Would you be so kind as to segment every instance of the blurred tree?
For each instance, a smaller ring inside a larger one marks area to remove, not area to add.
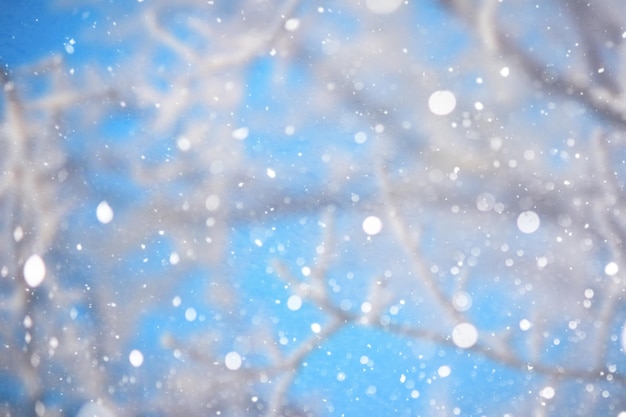
[[[383,414],[412,415],[626,415],[624,353],[626,346],[623,271],[626,100],[623,95],[626,27],[618,13],[620,1],[558,1],[545,4],[483,0],[316,2],[243,0],[225,2],[169,1],[77,3],[67,0],[58,5],[83,17],[87,32],[65,44],[68,55],[1,72],[3,89],[0,170],[1,245],[0,414],[8,416],[270,416]]]

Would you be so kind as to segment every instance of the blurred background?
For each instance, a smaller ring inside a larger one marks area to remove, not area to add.
[[[625,334],[626,138],[626,23],[620,1],[397,0],[325,1],[271,0],[0,1],[0,119],[0,416],[134,417],[199,416],[626,416]]]

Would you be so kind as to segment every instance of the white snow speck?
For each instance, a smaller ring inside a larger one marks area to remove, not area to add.
[[[249,133],[249,129],[246,127],[241,127],[237,129],[235,129],[232,133],[232,137],[235,139],[240,140],[244,140],[248,137]]]
[[[379,217],[373,216],[369,216],[364,219],[362,223],[362,227],[365,233],[371,236],[378,234],[382,229],[382,223]]]
[[[177,146],[181,151],[186,152],[190,150],[191,148],[191,141],[186,137],[182,136],[177,139]]]
[[[530,329],[532,326],[532,322],[531,322],[527,319],[523,319],[519,321],[519,326],[522,331],[526,331]]]
[[[318,323],[312,323],[311,326],[310,325],[312,331],[317,334],[321,332],[321,325]]]
[[[214,211],[218,210],[221,202],[219,196],[215,194],[210,194],[205,200],[205,208],[209,211]]]
[[[27,260],[24,265],[23,270],[24,278],[27,284],[32,288],[36,287],[42,283],[45,277],[46,271],[46,267],[44,262],[42,258],[36,254],[32,254]]]
[[[527,149],[529,150],[525,150],[523,154],[524,155],[524,159],[529,161],[535,159],[535,151],[531,149]]]
[[[537,267],[540,269],[542,269],[546,267],[548,263],[548,261],[547,257],[543,256],[537,258]]]
[[[266,174],[269,178],[275,178],[276,176],[276,172],[272,169],[267,167]]]
[[[551,386],[547,386],[540,390],[539,394],[542,398],[547,399],[552,399],[555,395],[555,389]]]
[[[107,201],[103,201],[98,204],[96,211],[97,218],[100,223],[105,224],[110,223],[114,216],[114,213]]]
[[[509,67],[503,67],[500,71],[500,75],[503,77],[508,77],[510,73],[510,71]]]
[[[134,349],[130,352],[129,357],[129,361],[133,367],[139,367],[143,364],[144,360],[144,356],[143,356],[142,352],[136,349]]]
[[[449,366],[445,365],[439,367],[437,372],[440,377],[443,378],[448,377],[451,373],[451,369]]]
[[[457,324],[453,329],[452,334],[453,343],[460,348],[470,348],[477,342],[478,338],[478,333],[476,328],[470,323],[465,322]]]
[[[540,224],[540,219],[537,213],[533,211],[528,210],[521,213],[520,214],[517,219],[517,225],[520,231],[524,233],[529,234],[535,232],[539,228]]]
[[[470,309],[472,305],[472,299],[471,295],[466,292],[461,291],[454,294],[452,301],[453,306],[457,311],[462,312],[466,311]]]
[[[289,310],[294,311],[296,311],[300,309],[302,305],[302,298],[297,295],[293,295],[291,296],[290,296],[287,302],[287,306]]]
[[[389,14],[397,10],[402,4],[404,0],[366,0],[366,7],[372,12],[378,14]]]
[[[300,25],[300,20],[296,18],[290,18],[285,22],[284,27],[287,31],[293,32],[293,31],[297,30]]]
[[[224,362],[227,369],[232,370],[237,370],[241,367],[242,363],[242,359],[241,357],[237,352],[231,351],[226,354]]]
[[[15,242],[20,242],[22,239],[24,235],[24,234],[23,230],[21,226],[17,226],[14,230],[13,235]]]
[[[49,341],[49,344],[50,348],[54,349],[58,348],[59,344],[59,340],[55,337],[51,337]]]
[[[485,192],[478,195],[476,201],[476,205],[478,210],[483,212],[487,212],[491,210],[495,207],[496,201],[495,197],[489,193]]]
[[[367,140],[367,136],[365,132],[359,131],[354,135],[354,139],[357,144],[362,144],[366,142]]]
[[[340,382],[345,380],[346,378],[346,374],[343,372],[338,372],[336,378]]]
[[[605,266],[604,270],[605,274],[610,275],[608,276],[613,276],[618,273],[619,269],[618,265],[614,262],[610,262]]]
[[[451,91],[447,90],[439,90],[434,92],[433,92],[429,98],[428,103],[429,108],[432,113],[439,116],[449,115],[456,107],[456,97]]]
[[[197,313],[196,310],[192,307],[190,307],[186,309],[185,314],[185,319],[190,322],[194,322],[197,317]]]
[[[178,253],[176,252],[172,252],[169,257],[169,262],[171,265],[175,265],[179,263],[180,261],[180,257]]]
[[[70,39],[69,42],[64,45],[64,47],[67,53],[71,55],[72,54],[75,52],[75,46],[74,48],[75,43],[76,43],[74,39]]]

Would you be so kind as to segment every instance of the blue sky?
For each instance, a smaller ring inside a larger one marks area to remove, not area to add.
[[[84,21],[79,13],[64,11],[59,11],[51,6],[53,2],[42,0],[26,0],[22,1],[2,0],[0,6],[3,11],[0,15],[0,61],[6,65],[14,66],[32,63],[38,59],[49,57],[63,52],[71,40],[79,37]]]
[[[332,298],[358,312],[372,278],[389,264],[389,273],[411,282],[410,258],[388,229],[371,239],[360,226],[365,216],[383,213],[389,208],[366,204],[381,198],[371,164],[375,159],[374,132],[368,120],[355,118],[351,112],[342,126],[335,117],[305,119],[291,135],[286,133],[293,113],[300,111],[315,80],[306,58],[289,66],[279,92],[271,79],[280,63],[268,55],[252,58],[244,72],[246,96],[236,111],[220,118],[252,129],[242,147],[270,192],[296,200],[312,191],[327,189],[334,163],[365,164],[348,189],[340,189],[337,198],[346,204],[335,209],[341,259],[330,269],[328,285],[337,289]],[[272,323],[272,333],[286,355],[313,334],[312,323],[326,324],[329,316],[308,301],[296,312],[286,306],[292,292],[270,267],[272,260],[279,259],[304,281],[303,267],[315,267],[320,257],[315,248],[324,238],[324,213],[316,206],[303,208],[302,212],[250,221],[237,218],[224,245],[224,267],[208,270],[200,266],[190,269],[181,282],[164,295],[164,304],[144,310],[140,326],[125,348],[143,350],[147,365],[136,374],[156,377],[178,362],[160,344],[166,331],[185,341],[216,326],[226,336],[215,344],[222,354],[245,345],[246,336],[261,322]],[[431,415],[432,409],[445,405],[442,415],[501,415],[525,401],[536,401],[532,391],[543,378],[495,363],[473,352],[407,337],[352,323],[316,348],[301,367],[289,392],[294,400],[312,401],[333,416]],[[450,294],[457,281],[444,281],[460,255],[466,263],[469,254],[478,246],[483,252],[471,274],[483,278],[471,282],[467,289],[474,297],[474,305],[467,315],[486,333],[504,328],[516,330],[534,299],[510,290],[512,278],[534,273],[521,267],[508,268],[489,259],[503,260],[505,251],[523,266],[521,253],[532,261],[543,254],[554,231],[546,226],[533,236],[519,235],[511,213],[496,226],[513,230],[509,242],[484,243],[491,238],[478,223],[457,232],[446,222],[451,213],[409,213],[410,218],[424,216],[424,255],[440,266],[439,276]],[[59,54],[65,57],[68,66],[109,64],[143,52],[134,43],[100,44],[93,30],[111,22],[104,6],[93,10],[88,7],[54,9],[49,1],[0,1],[0,62],[12,69]],[[105,170],[96,163],[85,168],[85,202],[71,214],[69,240],[52,252],[60,257],[89,233],[93,242],[106,237],[109,225],[101,225],[94,215],[96,204],[105,199],[116,209],[116,219],[154,194],[127,180],[130,163]],[[416,13],[414,26],[407,28],[407,42],[425,47],[414,55],[444,73],[472,42],[445,11],[426,2],[405,10]],[[127,253],[105,285],[121,286],[121,300],[140,299],[142,295],[122,291],[126,278],[154,285],[176,267],[167,263],[174,246],[166,234],[162,237],[156,225],[143,247]],[[115,149],[141,137],[151,126],[143,125],[149,112],[116,109],[99,126],[100,137],[70,136],[68,151],[79,160],[89,162],[93,149]],[[395,288],[406,305],[391,320],[434,329],[445,320],[418,302],[426,297],[417,286]],[[240,297],[227,318],[207,302],[210,283],[221,279],[234,283]],[[454,87],[464,91],[465,106],[487,94],[476,82],[476,68],[459,68],[447,78]],[[150,163],[165,161],[178,152],[171,137],[157,137],[142,150]],[[411,152],[418,152],[422,126],[417,126],[405,136],[416,143],[392,152],[392,164],[413,171]],[[99,277],[88,264],[74,263],[82,254],[60,260],[59,265],[80,270],[78,277],[97,289]],[[515,127],[541,119],[532,103],[546,103],[533,95],[519,112],[509,114]],[[337,14],[330,18],[348,37],[358,33],[361,24]],[[542,352],[542,358],[558,360],[569,347],[564,343]],[[541,144],[542,137],[528,139],[549,150],[566,139],[555,136]],[[96,321],[83,303],[77,312],[87,327]],[[549,329],[551,338],[566,340],[571,334],[567,328]],[[461,192],[482,192],[483,183],[468,182]],[[238,194],[250,200],[267,196],[244,190]],[[356,144],[355,133],[362,131],[369,135],[368,142]],[[175,196],[180,183],[163,184],[169,195]],[[525,339],[517,333],[515,347],[525,353]],[[126,15],[123,3],[111,3],[119,17]],[[154,59],[167,65],[170,55],[158,53]],[[568,165],[555,153],[554,168]],[[0,390],[0,397],[16,395],[6,386]],[[250,352],[247,364],[264,361]],[[272,181],[263,169],[275,170],[277,180]],[[140,5],[129,1],[128,17]],[[119,363],[119,373],[128,372],[128,363]],[[190,121],[183,115],[174,130]],[[189,320],[190,308],[199,316]],[[159,87],[167,89],[167,78]],[[159,395],[149,389],[146,395]],[[309,5],[301,13],[311,12]]]

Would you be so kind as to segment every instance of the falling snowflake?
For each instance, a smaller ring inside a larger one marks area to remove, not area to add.
[[[534,232],[539,229],[540,223],[540,219],[537,213],[530,211],[525,211],[520,214],[517,219],[517,225],[520,231],[524,233],[529,234]]]
[[[476,343],[478,339],[478,335],[477,330],[472,324],[465,322],[457,324],[453,329],[452,334],[452,339],[455,345],[461,348],[468,348],[472,347]]]
[[[46,267],[44,261],[39,255],[35,254],[30,256],[24,265],[23,270],[24,278],[27,284],[32,288],[39,286],[43,281],[45,277],[46,271]]]
[[[96,216],[99,222],[103,224],[107,224],[107,223],[111,222],[114,216],[114,213],[111,207],[107,201],[101,201],[97,207],[96,212]]]
[[[139,367],[143,364],[144,360],[144,357],[142,352],[136,349],[135,349],[130,352],[129,357],[129,361],[133,367]]]
[[[227,369],[232,370],[237,370],[241,367],[242,363],[242,359],[238,352],[231,351],[226,354],[224,362]]]
[[[379,217],[373,216],[368,216],[363,220],[362,227],[365,233],[371,236],[378,234],[382,229],[382,222]]]
[[[456,97],[451,91],[447,90],[439,90],[434,92],[433,92],[429,98],[428,103],[429,108],[432,113],[439,116],[449,115],[456,107]]]

